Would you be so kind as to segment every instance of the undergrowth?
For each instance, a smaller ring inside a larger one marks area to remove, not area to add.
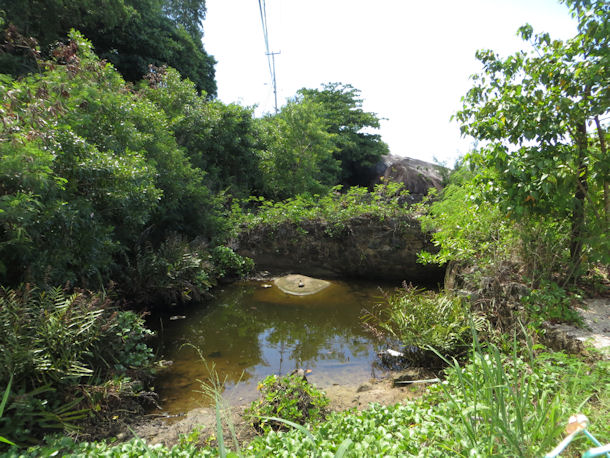
[[[431,387],[422,398],[390,406],[373,404],[361,412],[353,411],[330,414],[325,422],[315,425],[295,426],[287,431],[272,431],[255,439],[238,451],[221,453],[219,448],[197,448],[194,441],[186,437],[175,447],[150,446],[138,438],[122,444],[96,443],[77,443],[65,438],[53,439],[46,445],[23,452],[22,456],[48,456],[60,454],[67,456],[241,456],[420,456],[424,457],[453,456],[485,457],[490,456],[540,456],[549,451],[564,437],[562,431],[570,415],[579,412],[588,416],[591,421],[589,431],[603,443],[610,441],[610,431],[606,428],[610,421],[610,362],[601,360],[591,364],[562,353],[548,353],[526,341],[525,346],[516,339],[506,345],[513,350],[507,355],[494,346],[481,347],[475,336],[467,361],[463,366],[451,361],[442,383]],[[583,437],[572,442],[566,453],[582,452],[591,446]]]
[[[411,215],[412,211],[405,204],[408,193],[401,183],[389,183],[381,185],[377,185],[372,193],[362,187],[352,187],[341,193],[341,186],[335,186],[331,191],[324,195],[301,194],[277,203],[260,197],[252,197],[245,201],[234,203],[232,217],[236,230],[249,230],[262,225],[276,227],[286,223],[298,224],[307,221],[324,221],[327,225],[327,233],[331,236],[341,233],[345,228],[348,221],[352,218],[364,215],[372,216],[380,220],[398,216]],[[244,211],[243,207],[250,207],[253,211]]]

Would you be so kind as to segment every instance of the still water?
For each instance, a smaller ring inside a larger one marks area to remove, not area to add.
[[[249,402],[257,397],[256,385],[266,376],[272,374],[284,375],[297,368],[311,369],[308,380],[323,388],[335,384],[356,384],[383,375],[375,365],[379,345],[363,327],[361,317],[364,309],[369,309],[381,301],[382,293],[378,286],[359,282],[344,282],[336,281],[319,293],[307,296],[295,296],[283,292],[276,287],[265,288],[261,282],[240,282],[215,291],[215,298],[204,305],[173,309],[172,315],[184,315],[184,319],[170,320],[170,314],[153,317],[158,331],[161,358],[173,361],[172,365],[159,376],[155,387],[160,396],[160,405],[170,414],[185,412],[193,408],[210,405],[200,392],[200,380],[209,379],[209,372],[194,347],[198,348],[209,366],[213,365],[221,380],[226,380],[223,396],[232,404]]]

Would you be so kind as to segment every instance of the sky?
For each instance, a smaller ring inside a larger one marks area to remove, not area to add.
[[[280,107],[302,87],[319,88],[323,83],[338,82],[350,84],[361,91],[364,110],[376,113],[383,120],[379,132],[393,155],[406,156],[428,161],[438,160],[449,165],[472,148],[472,139],[461,137],[457,123],[449,119],[461,106],[461,98],[471,86],[469,76],[482,70],[474,55],[477,49],[491,49],[505,56],[528,46],[515,34],[521,25],[529,22],[537,32],[549,32],[553,38],[567,39],[576,33],[576,22],[570,17],[567,7],[554,0],[265,0],[270,51],[281,53],[275,57],[278,103]],[[204,25],[204,44],[206,51],[215,57],[218,98],[224,102],[256,107],[257,116],[274,111],[274,98],[262,29],[258,0],[207,0],[207,15]]]

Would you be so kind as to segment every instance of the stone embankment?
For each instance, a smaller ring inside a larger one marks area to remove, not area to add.
[[[372,216],[364,215],[350,220],[339,230],[330,227],[324,221],[311,221],[298,224],[287,223],[271,226],[259,226],[242,234],[236,244],[237,252],[241,255],[251,257],[259,270],[267,270],[273,275],[295,272],[305,275],[321,278],[363,278],[373,280],[394,282],[399,281],[433,284],[442,282],[444,270],[438,266],[424,265],[417,262],[417,254],[422,250],[435,250],[427,235],[422,232],[419,223],[415,217],[407,216],[399,218],[380,220]]]

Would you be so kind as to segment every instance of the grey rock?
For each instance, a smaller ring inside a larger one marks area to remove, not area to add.
[[[375,177],[370,184],[373,185],[383,182],[398,182],[403,183],[405,187],[410,193],[410,200],[413,202],[421,201],[422,198],[428,194],[430,188],[442,189],[443,175],[446,170],[441,166],[416,159],[391,155],[387,155],[382,157],[381,161],[375,166]]]

